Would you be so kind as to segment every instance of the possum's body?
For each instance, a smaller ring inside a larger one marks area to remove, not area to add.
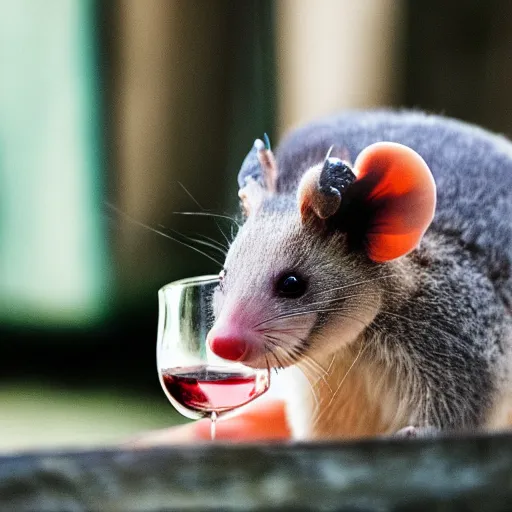
[[[314,399],[309,396],[310,389],[302,383],[304,404],[315,409],[317,402],[328,404],[341,379],[346,378],[330,408],[316,423],[314,433],[309,431],[315,420],[303,412],[295,394],[289,394],[291,425],[299,436],[354,435],[373,434],[409,425],[433,424],[442,428],[476,427],[481,426],[504,427],[508,421],[508,411],[512,410],[510,377],[512,334],[512,145],[508,140],[467,124],[421,113],[394,113],[384,112],[350,113],[313,123],[290,134],[275,151],[279,169],[279,187],[283,190],[295,190],[304,171],[321,160],[332,143],[344,147],[352,160],[368,145],[382,140],[402,143],[417,151],[430,167],[437,184],[437,204],[435,218],[418,250],[405,257],[408,274],[414,275],[415,284],[408,298],[392,306],[394,317],[375,318],[374,325],[382,328],[382,334],[366,336],[375,340],[375,354],[360,361],[346,374],[360,347],[341,353],[325,377],[316,383]],[[405,356],[429,386],[414,390],[414,375],[396,377]],[[411,390],[401,389],[401,377],[412,382],[403,385]],[[332,362],[332,357],[320,363],[325,367]],[[471,406],[461,415],[461,410],[469,401]]]
[[[259,214],[250,216],[231,248],[226,262],[228,291],[238,287],[228,276],[248,267],[253,269],[242,278],[258,281],[289,259],[300,262],[293,250],[320,254],[309,263],[294,263],[321,281],[311,293],[321,294],[334,281],[361,291],[343,320],[327,310],[305,317],[301,326],[305,347],[292,347],[290,352],[310,354],[315,363],[304,362],[302,368],[309,377],[308,385],[296,380],[290,383],[289,408],[290,422],[296,437],[319,438],[350,437],[390,433],[407,426],[457,431],[506,427],[511,404],[512,325],[512,144],[503,138],[464,123],[419,113],[353,112],[320,120],[290,133],[275,151],[278,171],[275,197],[264,201]],[[308,169],[322,161],[331,144],[341,149],[345,159],[353,161],[367,146],[380,141],[398,142],[415,150],[429,166],[437,186],[437,205],[434,219],[418,248],[403,257],[377,265],[346,248],[346,240],[316,240],[309,230],[297,226],[297,215],[292,211],[299,183]],[[226,292],[227,304],[248,304],[242,311],[255,311],[265,292],[259,289],[250,292]],[[294,345],[283,337],[280,343]]]

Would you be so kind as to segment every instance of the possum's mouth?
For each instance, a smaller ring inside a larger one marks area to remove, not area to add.
[[[210,349],[217,357],[233,362],[239,362],[254,368],[285,368],[296,364],[301,361],[309,346],[309,336],[315,324],[317,315],[313,313],[303,316],[300,321],[287,319],[275,322],[271,325],[251,327],[246,327],[237,322],[226,321],[222,318],[218,319],[208,335],[207,342]]]

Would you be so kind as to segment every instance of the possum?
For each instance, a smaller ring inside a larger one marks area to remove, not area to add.
[[[461,121],[414,111],[379,110],[375,111],[350,111],[315,121],[288,133],[273,153],[268,142],[257,139],[242,165],[238,178],[244,222],[231,244],[213,298],[214,324],[206,339],[212,351],[220,357],[254,367],[291,368],[286,396],[288,421],[295,439],[337,439],[384,435],[428,435],[441,432],[466,432],[505,428],[510,424],[512,343],[512,144],[505,138]]]

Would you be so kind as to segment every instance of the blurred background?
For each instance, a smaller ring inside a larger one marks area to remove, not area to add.
[[[228,219],[175,214],[181,212],[237,213],[236,174],[254,139],[267,131],[275,145],[284,131],[297,124],[340,109],[391,106],[419,108],[464,119],[512,136],[512,2],[483,0],[275,0],[108,0],[0,0],[0,450],[112,443],[139,431],[167,426],[180,420],[160,389],[155,362],[158,288],[171,281],[196,274],[218,273],[216,263],[141,224],[190,244],[185,237],[223,242],[233,227]]]

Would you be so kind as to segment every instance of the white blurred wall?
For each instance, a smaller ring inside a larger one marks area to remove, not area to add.
[[[280,133],[295,125],[339,109],[365,107],[384,106],[392,104],[401,86],[401,55],[402,25],[404,0],[277,0],[278,129]]]

